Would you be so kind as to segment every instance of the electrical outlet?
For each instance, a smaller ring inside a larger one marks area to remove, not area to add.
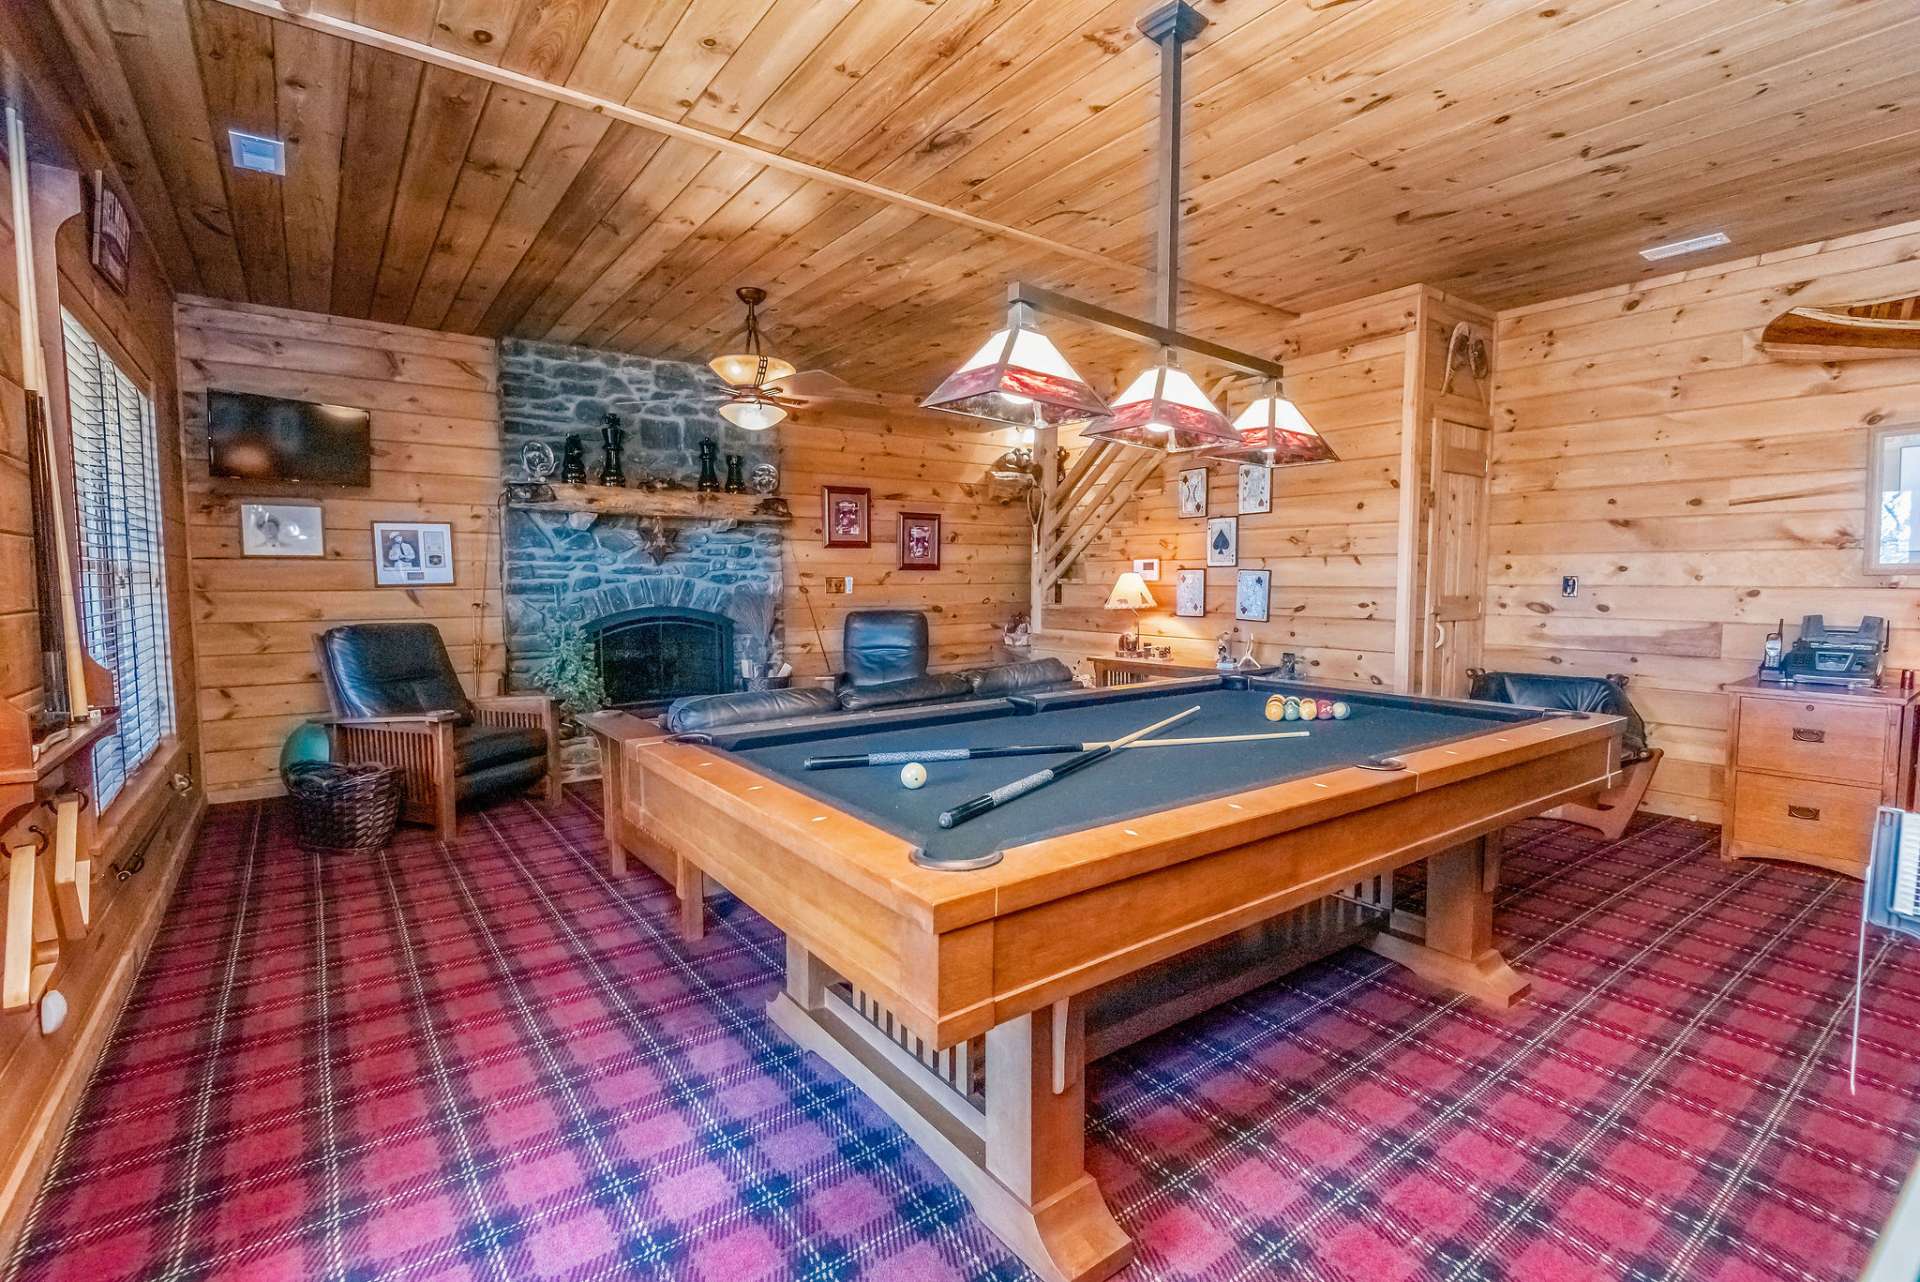
[[[1576,598],[1579,594],[1579,577],[1570,575],[1561,577],[1561,597],[1566,598]]]
[[[850,576],[837,576],[829,578],[825,581],[827,594],[831,595],[844,594],[852,594],[854,579]]]

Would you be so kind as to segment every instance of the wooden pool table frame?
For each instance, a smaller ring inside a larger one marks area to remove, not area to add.
[[[1131,1260],[1133,1249],[1084,1166],[1085,1064],[1094,1058],[1357,939],[1430,981],[1504,1007],[1528,988],[1495,947],[1491,926],[1502,827],[1610,787],[1617,773],[1620,719],[1595,716],[1521,721],[1406,754],[1400,773],[1345,767],[1011,847],[1000,864],[970,872],[939,871],[914,864],[911,843],[704,745],[636,735],[609,742],[608,837],[616,862],[630,850],[677,885],[688,932],[699,932],[706,877],[719,882],[788,936],[787,983],[768,1008],[773,1019],[880,1103],[964,1191],[986,1223],[1046,1279],[1104,1279]],[[1424,859],[1428,864],[1425,916],[1392,909],[1392,870]]]

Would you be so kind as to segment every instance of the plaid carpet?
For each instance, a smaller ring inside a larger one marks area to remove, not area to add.
[[[276,804],[217,810],[8,1276],[23,1279],[774,1279],[1006,1279],[1027,1275],[878,1110],[786,1042],[761,1014],[783,958],[778,933],[730,900],[703,944],[678,943],[668,892],[644,873],[609,882],[592,798],[575,796],[558,815],[518,802],[464,821],[459,845],[446,850],[412,830],[381,858],[308,859],[291,846]],[[1101,1063],[1093,1072],[1093,1166],[1141,1253],[1128,1278],[1497,1279],[1853,1279],[1920,1143],[1920,949],[1876,940],[1861,1094],[1847,1094],[1843,998],[1850,986],[1858,896],[1852,884],[1808,871],[1718,862],[1712,828],[1658,819],[1611,845],[1555,824],[1516,833],[1497,925],[1534,996],[1503,1015],[1434,991],[1371,954],[1350,951]]]

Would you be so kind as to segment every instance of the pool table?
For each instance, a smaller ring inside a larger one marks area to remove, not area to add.
[[[709,735],[626,739],[608,798],[610,840],[673,875],[694,930],[710,878],[787,933],[787,977],[769,1012],[785,1031],[827,1060],[891,1114],[967,1195],[987,1224],[1046,1279],[1105,1278],[1128,1263],[1133,1250],[1083,1163],[1087,1062],[1351,943],[1370,947],[1428,981],[1504,1006],[1527,989],[1496,948],[1490,927],[1502,827],[1609,787],[1617,771],[1620,719],[1224,675],[753,725]],[[1306,730],[1302,738],[1192,746],[1134,746],[966,824],[941,829],[940,811],[1061,758],[1027,756],[929,764],[925,787],[903,788],[897,767],[809,770],[808,757],[1010,744],[1104,742],[1193,706],[1200,709],[1164,734],[1182,737]],[[1274,692],[1349,703],[1348,719],[1268,722],[1262,708]],[[1393,871],[1426,861],[1423,912],[1393,905]]]

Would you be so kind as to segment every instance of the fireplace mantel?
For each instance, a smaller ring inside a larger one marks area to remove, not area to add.
[[[742,523],[789,523],[793,518],[783,499],[750,494],[686,490],[652,490],[593,485],[554,484],[552,501],[513,503],[515,507],[539,511],[584,512],[599,514],[698,520],[727,520]]]

